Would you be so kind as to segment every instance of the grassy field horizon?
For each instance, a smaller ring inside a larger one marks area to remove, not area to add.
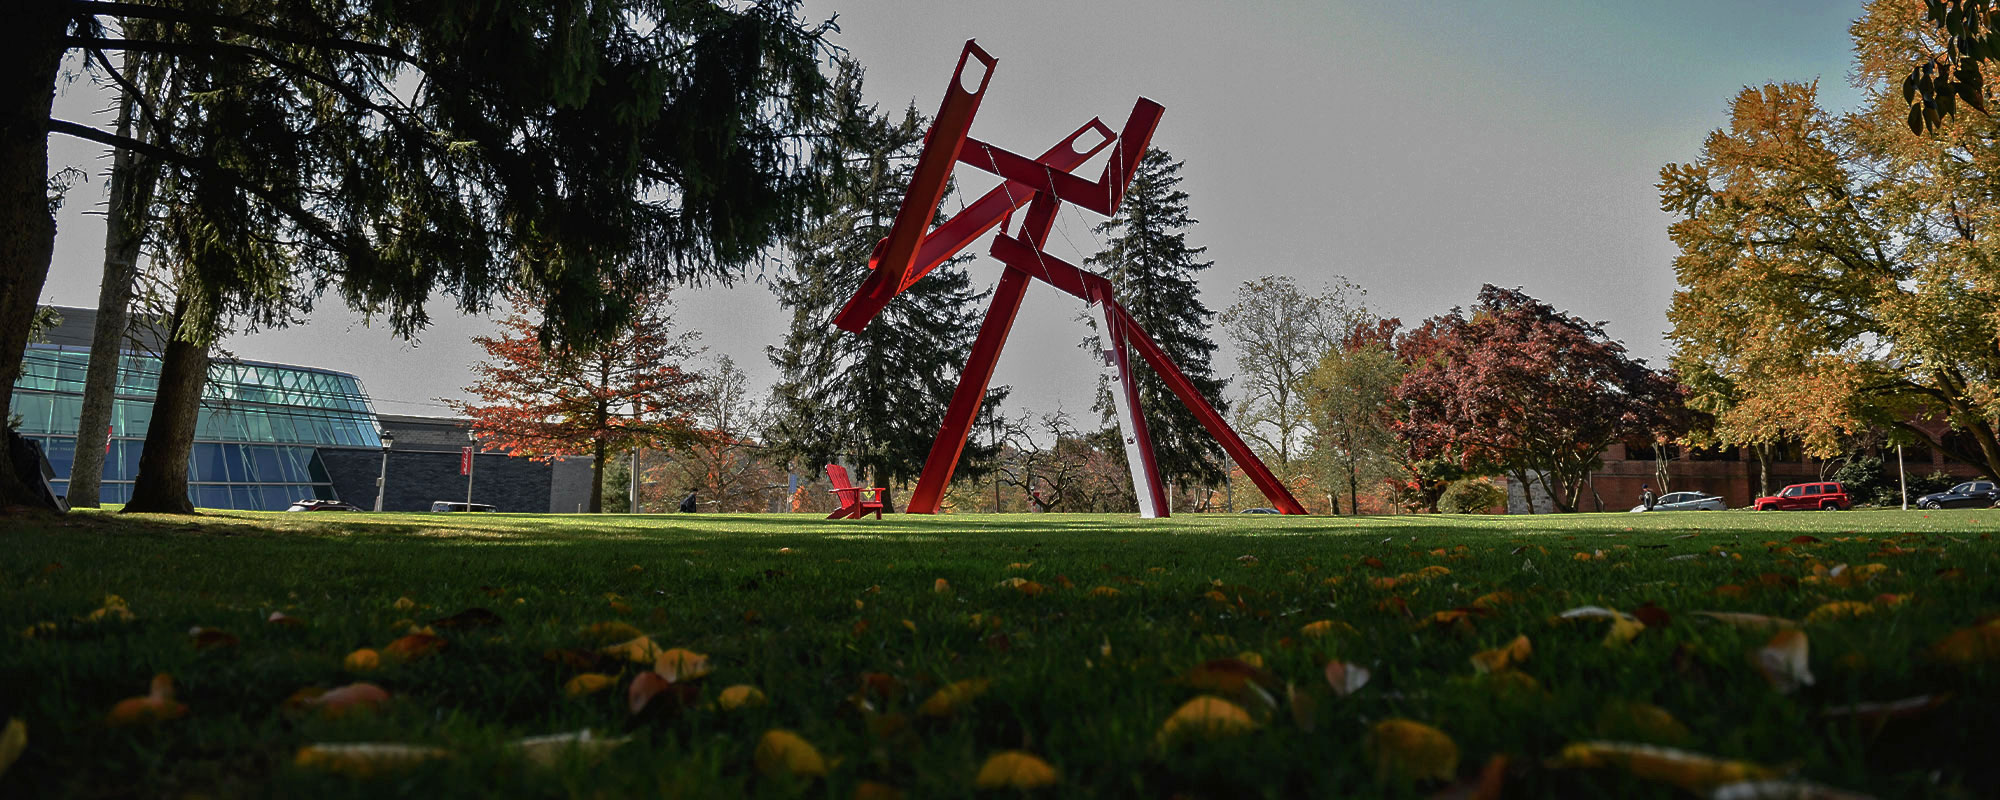
[[[1883,797],[1992,796],[2000,771],[1982,755],[2000,729],[2000,623],[2000,509],[1468,516],[1284,517],[1258,515],[938,515],[835,522],[808,515],[508,515],[207,513],[196,518],[98,513],[8,518],[0,542],[0,720],[21,720],[28,745],[0,778],[4,796],[578,796],[978,796],[1004,772],[1028,783],[1049,767],[1048,796],[1426,796],[1499,787],[1503,796],[1687,797],[1751,777]],[[522,738],[582,731],[623,743],[602,753],[566,750],[543,763],[514,744]],[[393,744],[409,763],[329,764],[309,748],[360,743]],[[175,697],[136,722],[115,713],[159,674],[171,675]],[[1590,742],[1674,748],[1731,765],[1652,767],[1648,750],[1589,748]],[[361,682],[387,695],[350,706],[313,699]],[[617,650],[630,633],[655,646],[634,660]]]

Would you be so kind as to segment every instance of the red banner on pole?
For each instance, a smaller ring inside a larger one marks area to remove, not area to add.
[[[461,475],[469,475],[472,464],[474,449],[470,446],[462,448],[461,456]]]

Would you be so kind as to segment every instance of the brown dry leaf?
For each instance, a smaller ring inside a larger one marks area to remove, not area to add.
[[[711,673],[713,668],[707,655],[680,648],[673,648],[660,653],[654,663],[654,671],[672,682],[685,682],[703,677]]]
[[[347,744],[319,744],[302,747],[295,756],[294,763],[299,767],[327,771],[358,778],[363,778],[413,766],[431,760],[445,758],[450,754],[441,748],[395,743],[351,743]]]
[[[1947,663],[1964,666],[1993,662],[2000,659],[2000,618],[1952,632],[1932,646],[1929,651],[1934,659]]]
[[[1034,755],[1019,751],[1007,751],[991,755],[977,773],[975,784],[978,789],[1005,789],[1028,790],[1046,787],[1058,782],[1057,772],[1051,765]]]
[[[1238,735],[1255,729],[1258,725],[1243,708],[1223,698],[1205,695],[1191,700],[1176,710],[1163,725],[1157,736],[1159,743],[1167,744],[1186,736],[1209,738]]]
[[[1823,604],[1808,614],[1805,620],[1805,624],[1817,624],[1847,618],[1855,618],[1874,612],[1874,607],[1866,603],[1851,601],[1836,601]]]
[[[1569,744],[1553,762],[1553,766],[1581,768],[1614,767],[1623,769],[1638,778],[1669,783],[1691,792],[1703,795],[1719,786],[1751,780],[1762,780],[1776,777],[1776,771],[1750,762],[1724,760],[1693,752],[1650,745],[1619,742],[1590,741]]]
[[[389,701],[390,694],[378,686],[368,683],[355,683],[321,693],[304,701],[303,706],[315,709],[328,718],[339,718],[353,711],[372,710]]]
[[[1047,588],[1043,585],[1033,581],[1025,581],[1013,587],[1023,595],[1032,596],[1038,596],[1047,592]]]
[[[434,635],[418,633],[400,637],[383,648],[382,656],[399,659],[412,659],[432,654],[446,646],[446,640]]]
[[[115,726],[155,722],[180,718],[188,713],[187,705],[174,701],[174,685],[171,676],[161,672],[153,677],[148,695],[128,698],[117,703],[107,717],[107,723]]]
[[[1122,593],[1114,587],[1100,585],[1092,588],[1089,593],[1095,597],[1105,598],[1116,597]]]
[[[17,718],[10,718],[4,729],[0,731],[0,776],[3,776],[24,751],[27,745],[27,727],[25,721]]]
[[[631,714],[637,715],[649,708],[677,711],[696,698],[699,689],[692,685],[676,684],[655,672],[645,671],[636,674],[628,686],[628,709]]]
[[[1371,675],[1369,670],[1359,664],[1337,661],[1329,661],[1324,668],[1324,675],[1329,685],[1337,695],[1344,697],[1350,695],[1367,684]]]
[[[1751,613],[1729,612],[1712,612],[1700,611],[1692,614],[1743,628],[1766,628],[1795,629],[1800,627],[1800,623],[1788,619]]]
[[[727,711],[766,705],[767,700],[765,694],[757,687],[746,684],[738,684],[726,688],[717,696],[717,708]]]
[[[229,647],[237,644],[241,641],[236,636],[218,629],[197,626],[190,629],[189,633],[194,646],[198,650],[203,650],[220,647]]]
[[[1651,602],[1647,602],[1633,610],[1632,615],[1649,628],[1657,629],[1671,626],[1671,614]]]
[[[1194,668],[1181,678],[1182,683],[1197,690],[1236,694],[1246,691],[1251,685],[1270,682],[1271,677],[1257,666],[1237,658],[1211,659]]]
[[[1484,674],[1502,671],[1527,660],[1532,656],[1533,649],[1530,639],[1525,635],[1518,635],[1515,639],[1502,647],[1475,653],[1471,659],[1477,672]]]
[[[653,643],[650,637],[642,635],[616,645],[602,648],[601,652],[607,655],[619,657],[632,662],[644,664],[653,664],[664,650]]]
[[[1368,752],[1375,764],[1378,779],[1386,782],[1409,783],[1428,780],[1450,781],[1457,772],[1460,755],[1456,743],[1444,732],[1426,724],[1406,719],[1389,719],[1376,723],[1371,729],[1367,743]]]
[[[564,695],[571,697],[578,697],[596,693],[615,684],[615,677],[601,673],[584,673],[573,677],[564,684]]]
[[[940,689],[928,698],[920,705],[918,712],[924,716],[939,717],[950,715],[985,693],[990,687],[990,680],[985,678],[974,678],[955,682]]]
[[[1493,609],[1506,604],[1517,602],[1517,598],[1513,593],[1506,591],[1497,591],[1482,595],[1474,600],[1471,605],[1478,608]]]
[[[1754,653],[1752,657],[1753,663],[1779,693],[1789,693],[1802,686],[1813,685],[1814,678],[1809,669],[1809,641],[1805,632],[1795,629],[1786,629],[1778,632],[1765,646]]]
[[[761,736],[754,753],[754,761],[759,771],[768,776],[775,777],[786,776],[804,778],[824,777],[826,773],[826,762],[814,747],[796,734],[782,729],[770,729]]]
[[[377,651],[367,648],[360,648],[348,654],[343,660],[343,668],[350,672],[366,672],[376,670],[380,665],[380,655]]]

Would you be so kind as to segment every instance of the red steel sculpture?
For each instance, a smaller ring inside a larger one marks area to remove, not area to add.
[[[1006,266],[907,509],[911,513],[936,514],[970,432],[1030,280],[1038,280],[1087,302],[1098,320],[1105,371],[1119,391],[1112,393],[1143,518],[1169,516],[1127,353],[1136,351],[1277,508],[1287,514],[1305,514],[1303,508],[1116,300],[1111,282],[1046,253],[1044,246],[1061,203],[1067,202],[1109,217],[1117,210],[1164,108],[1141,97],[1118,135],[1095,118],[1033,160],[971,137],[970,127],[997,62],[973,41],[967,41],[889,235],[875,246],[868,276],[834,321],[838,328],[859,333],[897,294],[998,226],[989,254]],[[933,230],[926,230],[957,163],[998,175],[1003,182]],[[1102,174],[1093,182],[1069,172],[1109,146],[1110,154]],[[1012,236],[1005,231],[1016,210],[1028,209]],[[969,61],[980,65],[975,88],[966,80]]]

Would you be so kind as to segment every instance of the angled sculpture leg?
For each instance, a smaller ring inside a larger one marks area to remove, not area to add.
[[[996,287],[987,313],[953,395],[918,482],[905,508],[906,513],[933,514],[937,513],[982,404],[994,370],[1029,283],[1026,275],[1011,269],[1005,271]]]
[[[1091,307],[1098,317],[1100,349],[1105,375],[1111,381],[1116,416],[1130,471],[1141,518],[1150,519],[1169,516],[1148,430],[1140,404],[1136,385],[1126,352],[1125,320],[1117,307],[1106,298],[1098,297]]]
[[[1214,409],[1159,346],[1131,320],[1128,312],[1114,302],[1106,301],[1106,316],[1119,319],[1132,344],[1181,401],[1188,408],[1273,504],[1285,514],[1306,514],[1305,509],[1288,490],[1249,449],[1237,434]]]

